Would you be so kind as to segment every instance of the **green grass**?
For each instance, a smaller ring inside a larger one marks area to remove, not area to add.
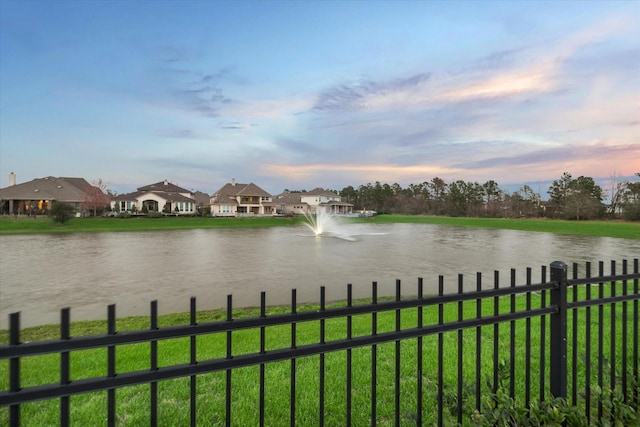
[[[301,218],[269,217],[227,218],[199,217],[169,217],[149,218],[141,217],[119,218],[73,218],[65,224],[56,223],[46,217],[26,218],[0,217],[0,234],[66,233],[77,232],[108,232],[195,229],[230,227],[266,227],[294,225],[300,223]]]
[[[296,418],[298,425],[318,425],[319,377],[320,355],[296,359]],[[245,367],[232,372],[232,400],[233,426],[258,425],[259,367]],[[346,351],[325,354],[325,425],[345,425],[346,379]],[[267,364],[265,368],[266,388],[266,425],[285,425],[289,424],[290,361]],[[196,385],[198,425],[224,425],[226,372],[198,375]],[[395,342],[377,346],[377,425],[394,425]],[[159,419],[161,425],[187,425],[189,420],[189,378],[161,381],[158,385]],[[371,347],[352,350],[353,382],[353,425],[369,425],[371,393]],[[415,425],[417,338],[401,341],[401,425]],[[149,425],[149,384],[117,389],[117,419],[119,425]],[[436,422],[437,382],[437,336],[423,337],[423,417],[425,426]],[[71,417],[73,425],[106,425],[106,392],[99,392],[71,397]],[[45,355],[21,359],[23,387],[59,382],[59,355]],[[74,351],[71,355],[71,372],[72,380],[106,375],[106,349]],[[455,406],[457,376],[458,332],[444,334],[444,359],[445,407]],[[117,373],[149,369],[149,343],[116,347]],[[465,407],[474,406],[471,389],[475,381],[476,329],[463,331],[463,367]],[[25,404],[22,408],[22,426],[56,425],[59,417],[58,400]],[[189,363],[189,337],[159,341],[159,366]],[[226,353],[226,333],[197,336],[197,360],[224,358]],[[525,320],[514,322],[516,338],[515,385],[516,395],[523,403],[525,362],[524,353]],[[483,394],[490,392],[483,382],[493,374],[493,326],[482,327],[481,367]],[[540,349],[539,318],[532,318],[531,341],[532,399],[538,396]],[[233,355],[259,352],[259,329],[233,331]],[[291,336],[290,325],[266,327],[266,350],[289,348]],[[319,321],[297,324],[297,344],[317,343],[319,339]],[[55,338],[59,333],[56,324],[23,330],[22,342]],[[591,308],[592,375],[588,382],[597,383],[596,370],[599,308]],[[105,321],[72,323],[72,336],[106,333]],[[346,338],[346,319],[326,320],[326,341]],[[499,325],[499,360],[509,360],[511,327],[509,323]],[[148,317],[131,317],[117,320],[117,331],[144,329],[149,327]],[[353,316],[353,336],[371,334],[371,315]],[[395,330],[395,311],[378,313],[378,333]],[[609,355],[611,310],[603,306],[605,358]],[[188,324],[188,314],[161,315],[160,326]],[[226,310],[199,311],[197,321],[202,322],[226,319]],[[402,329],[417,326],[417,308],[401,311]],[[578,365],[578,390],[585,391],[584,363],[573,360],[569,351],[568,366]],[[451,303],[444,306],[444,322],[457,320],[459,304]],[[436,305],[423,309],[425,325],[437,323],[438,313]],[[0,390],[8,388],[8,360],[0,361]],[[476,301],[463,303],[463,319],[476,317]],[[623,338],[619,322],[616,335],[617,354],[621,354],[621,346],[631,341],[630,336]],[[260,310],[254,308],[234,311],[234,318],[255,317]],[[493,298],[482,302],[482,316],[493,315]],[[578,330],[579,358],[584,356],[585,329]],[[499,299],[500,313],[509,312],[512,301],[509,297]],[[270,307],[267,316],[290,311],[288,307]],[[526,302],[524,295],[515,298],[516,309],[524,309]],[[0,409],[0,426],[8,421],[8,409]],[[531,297],[533,308],[540,306],[541,296],[534,293]],[[314,304],[298,307],[298,312],[319,309]],[[578,320],[584,325],[586,309],[580,309]],[[621,306],[619,302],[616,313],[617,322],[621,321]],[[7,332],[1,331],[0,342],[7,343]],[[591,297],[596,297],[599,288],[595,285]],[[609,296],[610,286],[604,285],[604,293]],[[547,365],[544,379],[549,382]],[[579,300],[585,298],[581,289]],[[573,311],[568,319],[571,326]],[[617,294],[623,292],[618,284]],[[550,326],[547,318],[547,335]],[[341,302],[331,306],[345,305]]]
[[[624,221],[574,221],[543,219],[517,219],[495,218],[479,218],[427,216],[393,215],[380,215],[371,219],[375,223],[417,223],[497,229],[507,229],[534,232],[546,232],[564,234],[636,239],[640,239],[640,223]]]
[[[258,217],[236,218],[188,217],[172,217],[150,218],[141,217],[121,218],[74,218],[64,225],[58,224],[46,217],[30,218],[15,218],[6,216],[0,218],[0,234],[59,233],[82,232],[104,232],[197,229],[228,227],[265,227],[298,225],[305,221],[301,216],[292,217]],[[508,229],[525,231],[635,239],[640,239],[640,223],[620,221],[572,221],[541,219],[468,218],[456,217],[395,215],[381,215],[371,218],[357,218],[349,219],[350,222],[383,223],[413,223],[500,229]]]

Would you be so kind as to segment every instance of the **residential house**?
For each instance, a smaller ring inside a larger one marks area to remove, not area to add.
[[[182,188],[165,180],[160,182],[141,187],[134,192],[115,196],[111,203],[112,209],[118,212],[140,213],[157,212],[161,212],[165,214],[178,215],[192,215],[197,213],[196,208],[197,204],[192,191]]]
[[[47,177],[34,179],[28,182],[17,184],[15,173],[11,172],[9,176],[9,186],[4,188],[0,189],[0,211],[4,214],[26,215],[37,214],[44,214],[51,206],[54,201],[67,203],[73,206],[76,213],[81,214],[84,210],[83,205],[91,191],[96,189],[83,178],[65,177]]]
[[[274,202],[277,208],[278,213],[285,214],[314,214],[320,211],[323,211],[337,215],[348,215],[352,214],[353,208],[353,204],[342,202],[341,196],[334,192],[320,188],[316,188],[310,191],[296,192],[286,192],[279,195],[274,198]]]
[[[233,178],[231,182],[226,184],[213,194],[210,200],[211,212],[211,216],[224,216],[229,217],[259,215],[274,215],[276,212],[275,205],[272,201],[272,196],[260,187],[252,183],[246,184],[237,183]]]

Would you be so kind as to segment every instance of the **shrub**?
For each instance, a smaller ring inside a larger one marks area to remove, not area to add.
[[[68,221],[73,217],[75,210],[73,206],[65,202],[61,202],[53,201],[51,208],[47,214],[56,222],[63,224]]]

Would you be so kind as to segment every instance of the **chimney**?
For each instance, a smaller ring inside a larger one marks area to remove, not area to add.
[[[9,186],[13,186],[16,185],[16,174],[14,172],[10,172],[9,177]]]
[[[168,184],[168,182],[165,178],[164,183],[164,185],[167,186]]]
[[[237,179],[233,178],[231,180],[231,185],[234,186],[236,185],[236,180]]]

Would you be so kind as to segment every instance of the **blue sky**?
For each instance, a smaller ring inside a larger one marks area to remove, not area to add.
[[[79,176],[91,181],[101,179],[120,194],[165,179],[186,188],[212,193],[230,180],[253,182],[275,195],[284,189],[341,188],[377,181],[404,186],[440,178],[484,182],[493,178],[501,187],[528,184],[546,194],[547,186],[535,186],[560,177],[564,171],[605,180],[611,176],[629,177],[640,170],[640,2],[636,1],[458,1],[259,1],[95,0],[59,1],[0,0],[0,188],[8,185],[8,172],[16,172],[18,183],[45,176]]]

